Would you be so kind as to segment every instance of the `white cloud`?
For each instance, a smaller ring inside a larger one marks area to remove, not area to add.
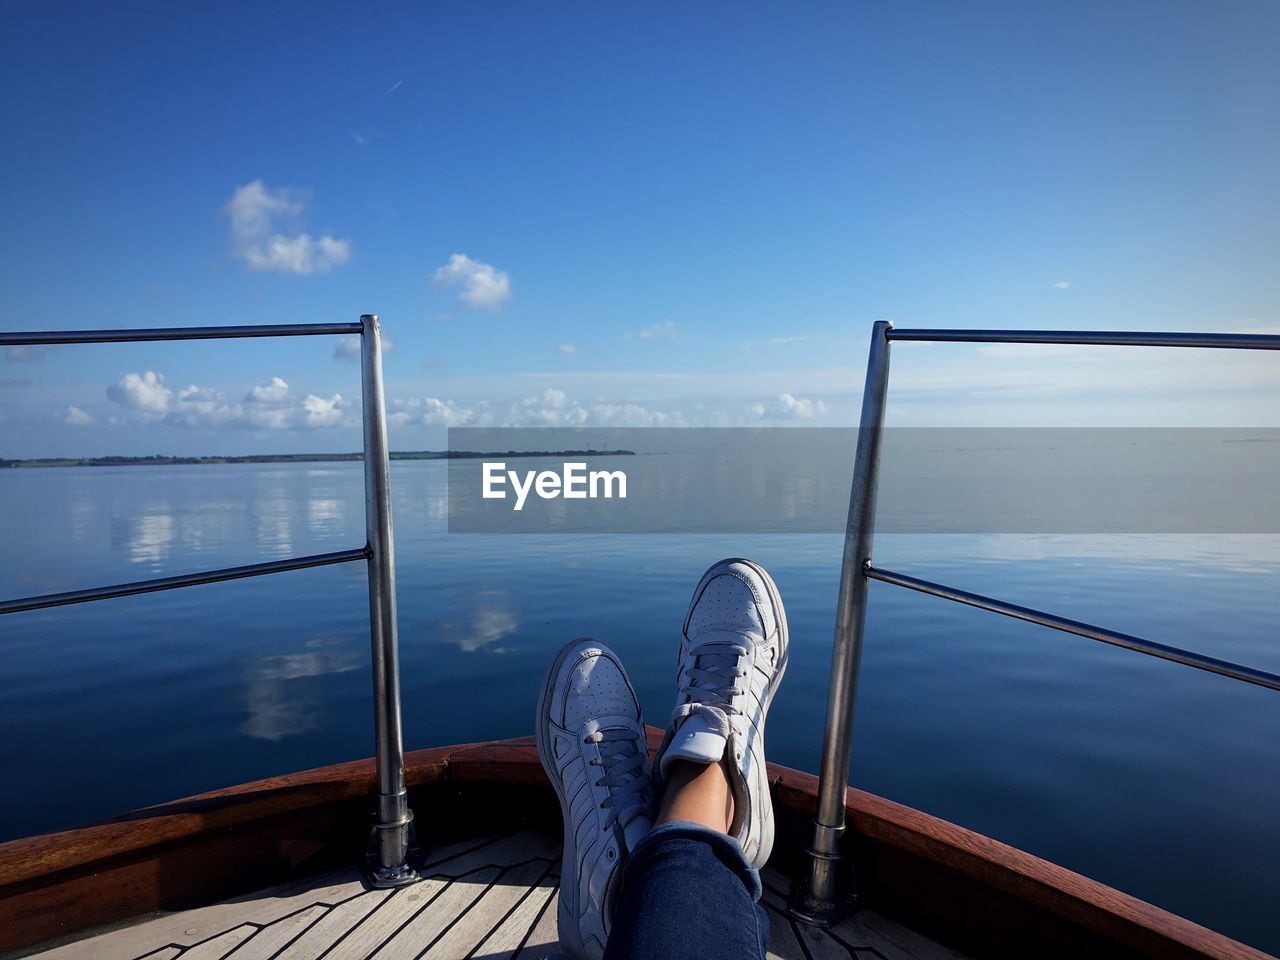
[[[172,397],[172,391],[164,385],[164,376],[147,370],[144,374],[128,373],[121,380],[107,388],[107,395],[109,399],[129,409],[152,415],[161,415],[168,412]]]
[[[561,343],[555,349],[555,353],[562,355],[573,355],[577,353],[577,345],[570,343]]]
[[[438,268],[432,276],[432,281],[439,286],[461,286],[460,300],[473,307],[496,309],[512,295],[509,274],[491,265],[474,260],[465,254],[454,253],[446,264]]]
[[[351,257],[351,241],[326,235],[316,238],[305,232],[287,235],[279,231],[277,225],[282,220],[294,226],[305,210],[306,203],[292,192],[284,189],[271,190],[259,179],[237,188],[223,210],[230,220],[232,253],[246,262],[252,271],[272,271],[302,275],[328,271],[349,261]]]
[[[1052,285],[1054,289],[1066,289],[1070,287],[1070,283],[1067,281],[1058,281]]]
[[[748,406],[748,412],[761,419],[783,420],[810,419],[825,413],[827,408],[824,402],[794,396],[793,394],[784,392],[777,395],[776,400],[769,404],[757,402]]]
[[[417,398],[395,402],[391,422],[397,426],[451,427],[458,426],[546,427],[598,426],[603,427],[640,426],[683,426],[686,420],[677,412],[669,412],[632,402],[616,402],[607,400],[577,401],[558,388],[548,387],[538,394],[508,402],[480,401],[470,406],[436,398]]]
[[[576,426],[585,424],[591,415],[587,409],[576,403],[571,403],[565,391],[555,388],[548,388],[538,396],[527,398],[513,405],[507,416],[508,420],[520,425],[539,426]]]
[[[366,145],[368,142],[368,138],[353,129],[349,129],[349,133],[354,143],[358,145]]]
[[[267,430],[306,430],[333,427],[346,423],[350,404],[339,393],[327,398],[310,393],[301,398],[292,394],[286,381],[278,376],[252,387],[240,403],[229,402],[225,393],[213,388],[190,385],[175,392],[165,385],[163,375],[147,370],[144,374],[130,373],[107,389],[107,396],[143,420],[153,422],[162,421],[170,425],[203,428],[223,426],[244,429]],[[69,412],[67,422],[73,422]]]
[[[656,340],[676,341],[683,336],[676,323],[670,320],[665,320],[654,323],[635,334],[638,339],[651,341]],[[626,338],[631,339],[632,335],[628,334]]]
[[[359,361],[361,357],[361,338],[358,334],[339,338],[335,346],[333,354],[334,359],[352,360]],[[384,332],[381,338],[382,355],[390,354],[395,348],[395,341]]]
[[[340,425],[344,418],[344,409],[346,404],[341,395],[336,393],[331,397],[326,399],[309,393],[303,402],[305,428],[312,429],[331,427]]]
[[[475,409],[462,406],[449,401],[436,398],[415,398],[408,400],[395,402],[396,411],[390,415],[390,422],[394,425],[400,426],[413,424],[425,426],[436,426],[451,427],[468,425],[476,419],[477,414]]]
[[[273,377],[269,382],[253,386],[245,397],[245,402],[268,405],[281,405],[287,401],[289,388],[287,382],[279,377]]]
[[[70,425],[77,426],[85,426],[93,423],[93,417],[80,408],[73,405],[68,406],[64,422]]]

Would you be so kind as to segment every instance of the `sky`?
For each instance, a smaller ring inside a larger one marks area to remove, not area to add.
[[[1,330],[358,320],[377,312],[392,343],[384,364],[393,449],[440,449],[448,425],[720,426],[855,423],[872,321],[908,326],[1280,332],[1280,6],[1273,2],[923,3],[382,3],[9,3],[0,35]],[[0,357],[0,457],[339,451],[359,448],[359,371],[350,342],[314,339],[10,348]],[[1280,354],[1215,351],[896,344],[887,421],[892,425],[1280,425]]]

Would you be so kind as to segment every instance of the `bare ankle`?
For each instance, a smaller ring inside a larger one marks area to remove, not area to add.
[[[679,821],[696,823],[726,834],[733,822],[734,802],[727,771],[723,761],[713,764],[702,764],[681,760],[672,762],[671,772],[661,801],[658,824]]]

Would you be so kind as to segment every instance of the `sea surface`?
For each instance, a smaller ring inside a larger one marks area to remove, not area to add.
[[[854,784],[1015,845],[1265,949],[1280,952],[1280,694],[876,583],[869,614],[850,777]],[[373,753],[365,566],[354,564],[3,617],[0,629],[0,840],[72,826],[200,791]],[[751,556],[772,571],[786,603],[792,638],[791,666],[768,720],[768,756],[787,765],[814,770],[820,749],[841,543],[833,534],[488,535],[447,534],[444,462],[395,462],[392,469],[406,742],[411,747],[529,734],[543,665],[564,640],[588,634],[608,642],[626,661],[650,722],[662,726],[671,712],[674,649],[690,592],[704,568],[723,556]],[[0,597],[24,596],[352,547],[365,539],[361,466],[336,463],[35,469],[0,472]],[[882,566],[1280,672],[1280,536],[886,534],[877,539],[875,558]]]

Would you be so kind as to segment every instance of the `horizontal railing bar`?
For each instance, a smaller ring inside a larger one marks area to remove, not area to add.
[[[887,333],[888,340],[946,342],[988,342],[1046,344],[1074,344],[1280,350],[1280,335],[1260,334],[1225,334],[1180,332],[1132,332],[920,328],[890,328]]]
[[[360,334],[363,329],[361,322],[319,323],[146,328],[51,331],[0,332],[0,346],[130,342],[225,339],[321,335]]]
[[[1280,691],[1280,675],[1241,665],[1051,614],[875,567],[868,563],[863,567],[867,577],[884,582],[1095,640],[1271,689]]]
[[[169,577],[11,600],[0,602],[0,615],[134,595],[291,571],[368,559],[369,552],[366,546],[360,548]]]

